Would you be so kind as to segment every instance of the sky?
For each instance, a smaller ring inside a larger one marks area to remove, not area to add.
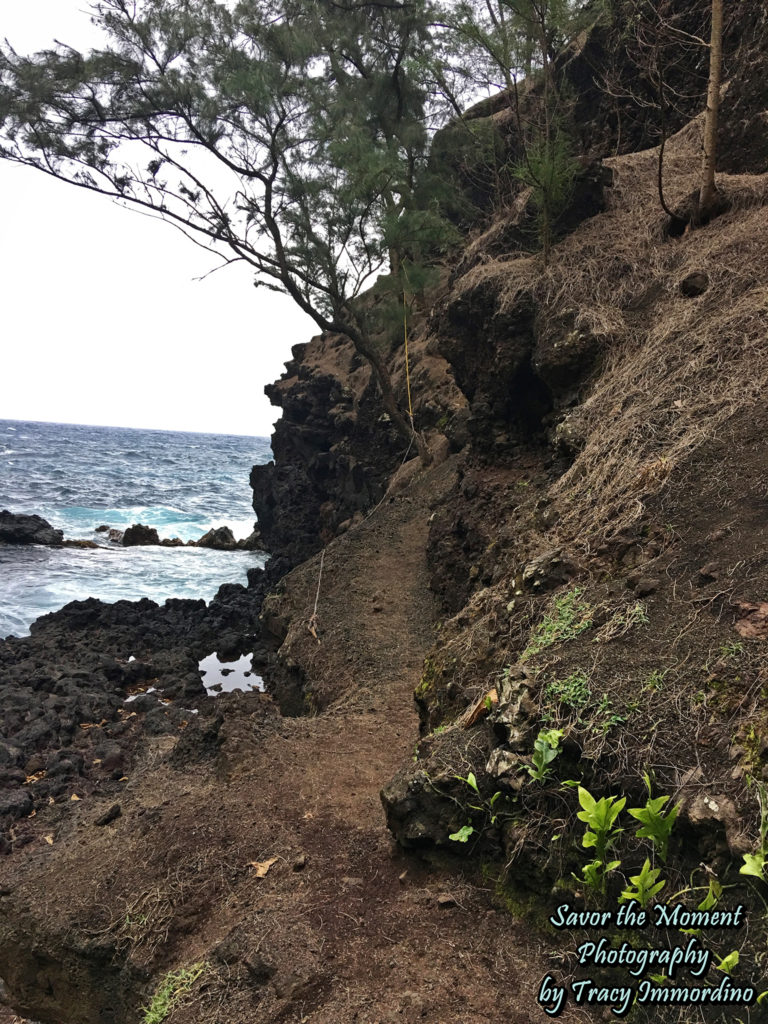
[[[253,275],[240,263],[203,278],[218,262],[169,225],[123,208],[106,198],[52,179],[42,173],[0,160],[0,418],[267,436],[279,414],[263,395],[264,385],[280,377],[292,345],[309,340],[317,328],[286,297],[252,287]],[[0,34],[21,54],[48,47],[54,38],[83,50],[100,42],[84,0],[0,0]]]

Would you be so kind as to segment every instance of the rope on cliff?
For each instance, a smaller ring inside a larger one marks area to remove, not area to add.
[[[408,328],[407,321],[407,309],[406,292],[404,287],[403,292],[403,316],[404,336],[405,358],[406,379],[408,403],[408,412],[412,430],[414,430],[414,422],[411,391],[409,360]],[[403,267],[406,282],[408,281],[407,270]]]
[[[319,599],[323,572],[325,553],[325,547],[321,554],[319,574],[313,612],[309,620],[308,629],[311,635],[320,643],[317,631],[318,620],[317,613]]]

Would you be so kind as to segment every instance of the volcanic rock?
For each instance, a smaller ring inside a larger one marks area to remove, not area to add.
[[[233,550],[237,548],[237,543],[231,529],[227,525],[207,531],[196,543],[196,546],[218,550]]]
[[[127,528],[122,537],[121,542],[123,547],[157,545],[160,543],[157,531],[153,528],[143,524],[134,524]]]
[[[43,518],[36,515],[15,514],[3,509],[0,513],[0,543],[15,544],[35,544],[53,546],[61,545],[63,541],[63,531],[55,529]]]

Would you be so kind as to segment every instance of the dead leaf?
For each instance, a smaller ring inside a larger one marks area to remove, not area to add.
[[[81,799],[80,797],[73,793],[71,797],[71,801],[80,801]]]
[[[37,812],[37,811],[33,809],[33,811],[28,815],[26,816],[29,818],[33,818],[36,816]]]
[[[734,628],[740,636],[746,639],[752,639],[763,640],[768,639],[768,601],[755,604],[739,603],[738,607],[744,613],[744,617],[736,621]]]
[[[261,862],[249,862],[248,866],[253,868],[255,871],[255,876],[259,878],[265,877],[272,866],[277,862],[278,858],[277,857],[273,857]]]
[[[54,843],[54,839],[53,835],[46,835],[44,838],[47,844],[49,845],[53,845]]]
[[[498,705],[499,701],[498,692],[495,687],[486,693],[480,695],[458,720],[458,723],[467,729],[474,725],[477,721],[485,716]]]
[[[312,819],[315,817],[314,813],[310,811],[308,811],[303,815],[303,819],[307,820]]]

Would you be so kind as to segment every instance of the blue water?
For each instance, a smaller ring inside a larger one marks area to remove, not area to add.
[[[222,582],[246,582],[247,568],[263,565],[264,557],[256,552],[221,552],[192,548],[112,548],[96,529],[101,524],[120,529],[139,522],[156,527],[160,538],[197,539],[213,526],[229,525],[237,538],[248,536],[255,525],[248,479],[252,465],[270,460],[269,439],[262,438],[0,420],[0,509],[43,516],[69,539],[88,539],[103,545],[100,550],[0,547],[0,636],[26,634],[33,619],[70,601],[91,596],[107,601],[145,597],[161,602],[170,597],[212,598]]]

